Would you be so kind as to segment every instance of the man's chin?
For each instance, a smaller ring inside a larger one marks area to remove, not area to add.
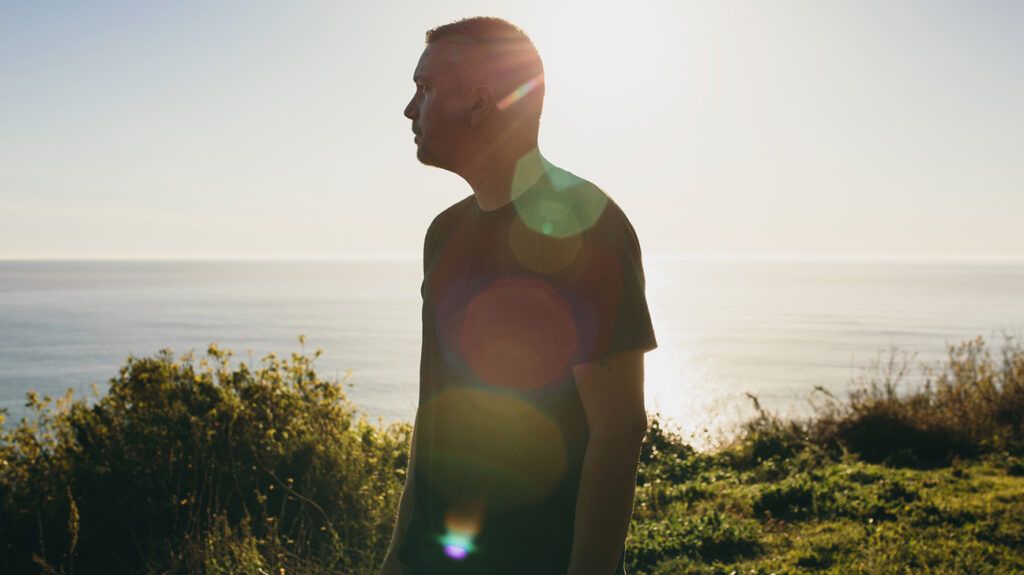
[[[416,156],[419,162],[424,165],[429,166],[436,167],[440,167],[434,158],[428,154],[422,146],[417,148]]]

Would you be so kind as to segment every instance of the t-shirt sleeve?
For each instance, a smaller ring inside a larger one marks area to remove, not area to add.
[[[615,203],[610,202],[587,242],[586,256],[579,278],[573,308],[576,330],[577,344],[573,364],[585,363],[623,351],[632,350],[648,351],[657,348],[657,343],[645,293],[645,278],[639,241],[633,227]]]

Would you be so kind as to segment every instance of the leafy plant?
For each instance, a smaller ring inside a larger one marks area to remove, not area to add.
[[[68,395],[56,402],[30,395],[29,404],[37,414],[36,421],[24,421],[0,437],[0,505],[0,538],[5,569],[95,573],[284,571],[310,573],[363,572],[378,564],[388,543],[407,463],[408,425],[374,426],[359,417],[344,393],[344,381],[323,381],[313,369],[319,350],[310,357],[298,352],[283,360],[271,353],[257,366],[230,364],[231,352],[211,345],[200,361],[190,352],[176,359],[169,349],[149,358],[129,357],[105,395],[91,403]]]

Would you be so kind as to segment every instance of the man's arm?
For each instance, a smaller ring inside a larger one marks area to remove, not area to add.
[[[399,505],[394,532],[382,566],[381,573],[388,573],[388,564],[397,561],[397,553],[403,542],[412,516],[412,511],[415,501],[414,475],[415,471],[417,417],[414,423],[411,441],[410,453],[405,482]]]
[[[632,510],[636,476],[641,446],[647,425],[643,388],[643,351],[631,350],[573,367],[577,387],[589,426],[589,440],[584,459],[577,499],[572,550],[568,575],[613,575],[628,529]]]

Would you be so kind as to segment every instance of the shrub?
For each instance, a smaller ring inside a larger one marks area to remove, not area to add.
[[[798,420],[782,418],[764,409],[756,396],[747,392],[747,396],[753,403],[757,416],[743,423],[737,437],[724,453],[730,465],[739,469],[750,469],[767,461],[787,459],[806,450],[811,445],[806,424]]]
[[[0,540],[4,572],[48,571],[90,573],[183,573],[278,572],[327,573],[367,571],[379,562],[387,545],[407,462],[408,424],[381,428],[359,418],[344,393],[344,382],[320,380],[312,366],[318,355],[292,354],[290,361],[267,355],[259,367],[230,367],[231,353],[212,344],[198,363],[191,352],[176,360],[169,349],[149,358],[129,357],[105,394],[92,403],[67,396],[56,402],[30,395],[29,404],[37,414],[36,422],[25,421],[0,436]]]
[[[925,368],[927,383],[919,388],[902,391],[903,381],[909,370],[906,356],[891,355],[888,362],[877,364],[875,371],[843,402],[832,400],[821,407],[810,425],[815,441],[848,450],[867,461],[919,467],[947,466],[955,457],[970,457],[998,451],[1020,453],[1024,446],[1024,348],[1011,338],[1007,338],[1000,363],[994,360],[984,340],[979,338],[948,347],[948,361],[944,364]]]
[[[820,387],[815,390],[825,398],[816,404],[813,416],[805,420],[783,419],[762,409],[756,397],[750,395],[758,415],[743,424],[738,435],[725,451],[729,463],[739,469],[750,469],[770,460],[787,460],[815,445],[833,454],[850,453],[867,462],[922,468],[930,468],[948,465],[956,458],[971,458],[988,453],[1024,454],[1024,347],[1011,338],[1007,338],[999,360],[995,360],[981,337],[948,347],[948,360],[943,364],[923,367],[926,383],[918,388],[908,387],[905,381],[911,370],[909,356],[894,351],[887,359],[877,362],[846,399],[836,398]]]
[[[676,433],[665,429],[658,414],[653,414],[649,419],[647,431],[641,446],[637,479],[637,484],[641,485],[660,480],[668,482],[680,482],[692,478],[702,467],[702,459],[693,447],[688,444]]]

